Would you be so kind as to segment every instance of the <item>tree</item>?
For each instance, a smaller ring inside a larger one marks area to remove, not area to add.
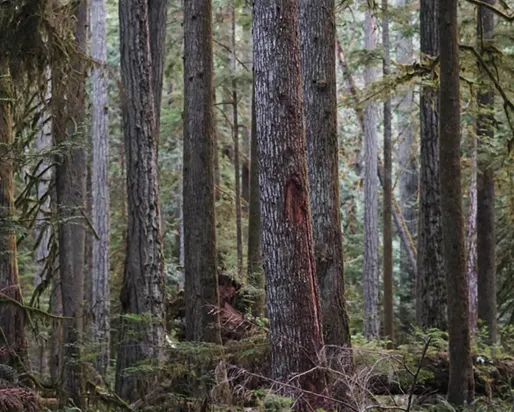
[[[252,94],[251,133],[250,176],[249,222],[248,227],[248,284],[254,288],[254,302],[252,306],[252,315],[256,317],[264,315],[264,277],[262,265],[261,244],[261,226],[260,203],[259,174],[259,166],[257,140],[255,112],[255,90],[253,81]]]
[[[192,0],[184,3],[184,84],[185,88],[184,111],[184,171],[183,178],[185,273],[186,319],[186,338],[193,341],[221,342],[219,317],[216,311],[212,312],[212,307],[217,307],[219,298],[216,259],[216,245],[214,191],[214,149],[213,82],[212,19],[212,0]]]
[[[488,339],[490,344],[496,343],[497,339],[496,300],[496,274],[495,251],[496,244],[494,206],[495,200],[495,175],[493,167],[487,162],[487,158],[481,153],[477,179],[478,186],[477,199],[477,230],[478,294],[478,316],[484,323],[488,330]],[[480,112],[477,121],[477,132],[481,152],[487,148],[487,139],[494,139],[494,117],[492,108],[494,104],[494,92],[486,86],[479,91],[477,98]],[[494,15],[492,10],[482,6],[478,6],[478,22],[477,27],[478,49],[487,60],[488,50],[493,40],[494,28]],[[486,4],[495,5],[495,0],[485,0]]]
[[[416,136],[414,132],[414,123],[410,117],[414,106],[414,95],[412,87],[407,87],[398,97],[398,122],[399,134],[398,157],[399,178],[398,182],[402,214],[410,235],[414,238],[417,231],[417,202],[418,190],[417,149]],[[401,282],[406,292],[401,297],[401,306],[406,306],[410,304],[415,277],[414,271],[409,261],[408,252],[403,248],[401,249],[400,264]],[[404,35],[400,29],[396,54],[397,64],[408,65],[413,64],[413,35]],[[397,0],[397,7],[403,8],[406,16],[407,24],[412,24],[409,9],[411,5],[411,0]]]
[[[448,390],[448,402],[459,405],[472,400],[473,394],[473,373],[470,349],[469,302],[466,272],[464,220],[462,201],[460,151],[461,138],[460,119],[459,50],[457,16],[458,0],[439,0],[440,64],[440,164],[441,204],[443,223],[443,252],[448,290],[453,292],[448,297],[448,319],[450,374]]]
[[[300,0],[299,28],[300,35],[301,66],[308,163],[313,242],[317,276],[319,284],[321,309],[325,343],[341,347],[350,347],[349,323],[344,292],[344,271],[339,192],[339,169],[337,123],[336,69],[335,54],[335,0]]]
[[[314,367],[323,362],[320,353],[323,347],[323,340],[312,236],[306,156],[306,148],[300,80],[300,44],[298,34],[298,0],[255,0],[253,15],[254,68],[257,135],[258,139],[263,261],[266,281],[266,302],[270,328],[271,374],[275,380],[286,380],[310,392],[299,400],[299,410],[307,410],[306,402],[314,409],[325,406],[325,402],[314,394],[327,394],[326,380],[322,371]],[[297,379],[291,380],[294,374],[301,374]]]
[[[14,213],[14,187],[13,164],[14,158],[13,145],[12,88],[8,62],[4,59],[0,64],[0,199],[0,332],[0,364],[8,364],[12,366],[21,367],[20,362],[26,357],[25,326],[25,311],[14,302],[22,303],[22,294],[19,282],[16,249],[16,233],[13,219]]]
[[[391,100],[389,97],[384,103],[384,168],[383,201],[383,256],[384,300],[384,335],[394,343],[394,310],[393,305],[394,301],[393,286],[393,259],[392,236],[392,182],[391,178],[392,174],[392,115]],[[382,0],[383,24],[382,34],[384,52],[383,69],[384,76],[389,76],[391,61],[390,52],[389,24],[388,7],[388,0]]]
[[[108,101],[107,85],[105,75],[105,65],[107,61],[105,14],[105,0],[93,0],[91,7],[92,43],[92,57],[96,63],[92,75],[92,140],[93,144],[92,163],[92,180],[93,224],[97,237],[93,239],[92,298],[90,303],[93,314],[93,323],[92,328],[93,340],[97,346],[96,351],[98,355],[95,363],[97,370],[104,374],[109,363],[110,321],[110,294],[109,281],[110,277],[109,262],[109,239],[110,233],[108,172],[109,158]]]
[[[379,287],[378,231],[378,178],[377,173],[378,167],[377,114],[374,102],[368,102],[364,108],[363,119],[365,125],[364,146],[364,253],[364,278],[363,282],[364,302],[364,334],[367,339],[378,338],[380,333],[380,325],[378,309]],[[371,9],[365,12],[364,35],[365,49],[372,52],[376,47],[376,28],[375,17]],[[374,68],[368,65],[365,69],[364,75],[365,85],[369,87],[376,79],[376,72]]]
[[[424,327],[446,329],[446,309],[447,305],[445,272],[443,260],[442,239],[442,219],[440,191],[439,148],[439,132],[438,128],[439,114],[439,100],[436,89],[428,82],[435,80],[431,77],[421,89],[420,106],[420,136],[419,223],[417,243],[416,308],[416,315],[418,323]],[[439,55],[439,33],[438,20],[439,12],[437,0],[421,0],[420,7],[420,34],[422,61],[428,63]]]
[[[86,175],[87,165],[84,138],[85,104],[85,63],[82,55],[86,54],[87,36],[87,24],[88,2],[85,0],[78,3],[75,10],[75,31],[76,54],[71,57],[71,70],[58,67],[52,70],[52,86],[54,110],[53,115],[54,137],[55,143],[62,149],[57,159],[56,172],[56,196],[59,218],[59,265],[62,300],[62,315],[67,318],[63,323],[62,340],[62,375],[65,390],[61,398],[61,403],[64,408],[69,396],[77,406],[83,403],[83,377],[80,358],[80,349],[82,344],[85,248],[85,222],[83,217],[86,198]]]
[[[121,327],[117,361],[116,390],[121,397],[131,402],[145,394],[153,382],[148,376],[141,377],[125,372],[125,368],[134,367],[142,360],[161,358],[165,332],[164,325],[165,313],[161,223],[159,203],[159,190],[157,178],[157,142],[156,121],[152,80],[148,5],[146,0],[132,0],[119,3],[122,94],[123,127],[125,140],[125,151],[127,158],[127,191],[128,225],[127,245],[123,283],[120,297],[121,305]]]

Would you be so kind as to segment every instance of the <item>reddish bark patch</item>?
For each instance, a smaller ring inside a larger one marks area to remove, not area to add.
[[[284,193],[284,218],[294,224],[303,224],[306,220],[306,199],[305,190],[298,175],[292,175],[285,186]]]

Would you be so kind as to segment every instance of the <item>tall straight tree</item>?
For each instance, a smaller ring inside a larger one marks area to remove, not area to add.
[[[443,258],[442,243],[442,223],[439,170],[439,132],[438,128],[439,100],[435,86],[430,85],[435,79],[431,77],[421,89],[420,106],[420,175],[419,226],[417,242],[416,309],[417,322],[423,327],[445,329],[447,300],[446,295],[446,283]],[[420,36],[422,59],[427,64],[439,55],[439,30],[438,21],[439,11],[438,0],[421,0],[420,7]]]
[[[363,115],[364,123],[364,223],[364,268],[363,283],[364,305],[364,334],[367,339],[378,338],[380,331],[380,325],[378,309],[379,289],[378,221],[378,159],[377,120],[376,105],[372,102],[368,102],[365,107]],[[376,21],[372,10],[368,9],[365,13],[364,33],[365,49],[372,52],[376,47]],[[376,79],[376,69],[369,65],[365,68],[364,75],[365,85],[369,87]]]
[[[123,284],[120,298],[122,319],[118,352],[116,380],[116,391],[123,398],[132,402],[145,394],[152,383],[148,377],[140,378],[132,374],[125,373],[125,368],[134,367],[142,360],[161,358],[165,334],[164,323],[165,317],[161,222],[159,203],[159,190],[157,176],[157,156],[156,122],[152,78],[152,61],[150,51],[149,17],[147,0],[128,0],[119,3],[121,64],[123,95],[123,123],[127,161],[127,192],[128,224],[127,247]]]
[[[264,315],[264,277],[262,265],[261,242],[261,225],[260,202],[259,175],[259,168],[257,138],[255,111],[255,83],[253,80],[252,95],[251,130],[250,179],[248,237],[248,284],[254,288],[254,301],[252,305],[252,314],[256,317]]]
[[[53,115],[54,137],[56,144],[64,146],[62,154],[58,156],[56,170],[56,196],[59,218],[59,265],[62,299],[62,314],[67,319],[63,322],[62,339],[62,376],[65,391],[61,399],[62,406],[70,396],[76,405],[82,405],[83,382],[79,359],[82,341],[85,249],[85,222],[83,218],[86,198],[86,174],[87,166],[84,131],[85,111],[85,81],[86,77],[84,59],[80,56],[86,53],[87,40],[88,2],[83,0],[75,8],[75,37],[77,53],[71,60],[72,69],[64,73],[60,67],[52,71],[52,84],[54,111]]]
[[[256,0],[254,4],[253,29],[256,116],[258,145],[263,259],[266,282],[266,304],[270,327],[271,374],[274,379],[281,380],[290,379],[292,374],[301,374],[295,382],[300,388],[309,390],[309,394],[301,399],[300,410],[308,410],[305,403],[309,403],[313,410],[324,406],[324,401],[314,394],[326,394],[327,386],[324,372],[314,367],[323,361],[319,355],[324,345],[313,246],[309,200],[309,188],[306,159],[306,145],[304,129],[300,69],[300,43],[298,33],[299,0]]]
[[[310,193],[310,201],[315,261],[320,294],[324,335],[326,344],[338,346],[350,346],[350,339],[347,308],[344,293],[344,269],[340,211],[337,125],[336,69],[335,54],[335,0],[300,0],[299,28],[300,32],[301,68],[303,91]]]
[[[484,323],[488,330],[488,338],[490,345],[497,342],[496,298],[496,275],[495,248],[496,244],[494,211],[495,191],[494,169],[486,160],[482,160],[478,166],[479,172],[477,178],[478,187],[477,227],[478,295],[478,316]],[[477,122],[477,133],[479,140],[480,150],[485,151],[488,139],[494,138],[494,117],[492,109],[494,102],[494,91],[486,86],[478,94],[477,99],[480,112]],[[477,27],[478,49],[487,63],[488,60],[488,47],[491,47],[494,31],[494,15],[492,10],[482,6],[478,6],[478,23]],[[491,5],[495,4],[495,0],[485,0],[484,2]],[[486,159],[486,156],[480,156],[480,159]]]
[[[91,307],[93,314],[92,332],[97,354],[95,365],[99,372],[105,373],[109,360],[110,325],[109,250],[110,225],[109,212],[109,184],[108,180],[109,146],[108,115],[108,95],[106,77],[107,47],[106,40],[106,19],[105,0],[92,0],[91,6],[92,44],[92,57],[95,61],[92,76],[92,93],[91,97],[92,109],[92,144],[93,148],[92,159],[92,203],[93,225],[98,236],[93,238],[92,280]]]
[[[150,40],[150,45],[151,61],[152,89],[154,97],[155,129],[156,133],[155,137],[158,145],[159,138],[161,105],[164,71],[166,34],[167,10],[168,0],[147,0],[148,4]]]
[[[216,256],[214,170],[214,150],[215,144],[213,106],[214,91],[213,86],[212,6],[212,0],[191,0],[184,3],[184,84],[185,88],[184,127],[184,154],[183,195],[185,270],[186,320],[186,336],[188,340],[221,343],[219,315],[211,309],[219,304]]]
[[[7,301],[11,299],[21,303],[23,299],[19,282],[16,249],[16,237],[14,223],[12,219],[14,212],[14,189],[13,162],[14,158],[13,147],[12,88],[7,61],[0,61],[0,302],[0,329],[2,333],[0,337],[0,363],[20,367],[18,360],[24,358],[26,354],[25,339],[25,311],[17,305]]]
[[[399,177],[398,181],[400,196],[401,210],[407,227],[412,238],[416,236],[417,226],[418,175],[416,154],[417,150],[416,136],[414,132],[414,123],[411,118],[414,105],[414,95],[412,87],[408,87],[399,95],[398,110],[398,122],[399,134],[398,155]],[[401,304],[407,306],[412,300],[412,291],[415,278],[415,274],[408,257],[408,252],[402,246],[400,260],[400,269],[402,286],[408,291],[402,297]],[[414,63],[413,54],[413,34],[404,34],[400,29],[396,52],[396,62],[403,65],[409,65]],[[410,12],[411,0],[397,0],[396,6],[404,9],[406,23],[411,24]]]
[[[392,236],[392,115],[391,100],[389,97],[384,103],[384,171],[383,194],[383,272],[384,294],[384,331],[385,337],[394,343],[394,318],[393,304],[394,300],[393,289],[393,259]],[[384,76],[389,76],[391,63],[389,29],[388,0],[382,0],[383,23],[382,38],[384,52],[383,67],[383,72]]]
[[[464,220],[462,201],[460,150],[461,137],[460,120],[460,105],[458,23],[458,0],[439,0],[440,60],[440,162],[441,202],[443,221],[443,250],[448,290],[453,292],[448,297],[448,320],[450,373],[448,389],[448,401],[459,406],[473,399],[473,373],[470,348],[469,302],[466,272]]]

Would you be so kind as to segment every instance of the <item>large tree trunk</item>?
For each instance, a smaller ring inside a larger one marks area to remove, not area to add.
[[[444,270],[442,244],[442,223],[439,172],[439,132],[438,127],[439,99],[435,90],[429,86],[423,86],[421,91],[420,106],[420,180],[419,223],[417,245],[416,308],[417,323],[426,328],[439,328],[443,330],[446,328],[446,309],[447,305],[445,272]],[[433,58],[439,55],[439,49],[438,4],[437,0],[421,0],[420,15],[420,35],[422,59]]]
[[[138,362],[149,359],[161,359],[165,333],[164,326],[165,313],[161,223],[159,203],[159,191],[157,177],[157,136],[152,85],[148,5],[146,0],[128,0],[119,3],[121,59],[121,70],[123,90],[123,120],[127,161],[128,237],[123,285],[120,298],[122,316],[116,378],[116,391],[123,398],[129,401],[134,401],[146,393],[152,385],[152,379],[125,373],[125,369],[136,366]]]
[[[443,251],[447,280],[447,290],[452,291],[448,298],[448,316],[450,375],[448,390],[448,399],[450,403],[460,405],[473,399],[473,390],[472,385],[473,373],[470,350],[469,303],[467,278],[466,273],[464,219],[462,204],[460,149],[461,134],[460,123],[459,47],[457,18],[458,0],[439,0],[440,57],[440,164],[441,202],[443,221]]]
[[[343,252],[341,226],[339,184],[337,120],[336,67],[334,46],[335,42],[335,0],[300,0],[299,25],[301,49],[301,70],[303,83],[304,113],[306,135],[314,252],[317,276],[319,283],[321,310],[325,343],[339,347],[347,347],[351,346],[348,316],[345,297]],[[351,354],[347,358],[351,364]]]
[[[370,101],[365,107],[363,115],[364,129],[364,217],[364,270],[363,283],[364,305],[364,334],[367,339],[378,338],[380,334],[380,324],[378,307],[379,293],[379,271],[378,240],[378,161],[377,120],[376,105]],[[365,34],[365,49],[372,52],[376,47],[376,31],[375,16],[371,10],[366,10],[364,28]],[[366,86],[371,85],[376,79],[376,69],[369,66],[365,68],[364,78]]]
[[[392,236],[392,115],[391,100],[389,97],[384,103],[384,166],[383,199],[383,272],[384,286],[384,336],[394,344],[394,313],[393,304],[394,300],[393,289],[393,259]],[[390,75],[390,63],[391,65],[390,51],[388,1],[382,0],[383,22],[383,28],[382,33],[384,54],[383,69],[384,76]]]
[[[91,97],[92,107],[92,143],[93,148],[92,159],[92,179],[93,225],[98,237],[93,239],[92,291],[90,304],[93,317],[92,333],[97,355],[95,366],[100,373],[104,374],[109,363],[110,321],[110,294],[109,281],[110,277],[109,256],[109,238],[110,234],[108,170],[109,160],[108,99],[106,76],[107,49],[106,44],[106,21],[105,0],[93,0],[91,8],[92,42],[92,57],[97,65],[93,68],[92,81],[93,88]]]
[[[495,248],[496,244],[494,211],[495,193],[494,168],[485,161],[481,161],[478,166],[479,171],[477,179],[478,183],[477,231],[478,271],[478,316],[484,323],[488,330],[489,343],[493,344],[497,342],[496,295],[496,277]],[[494,103],[494,92],[486,87],[477,96],[480,112],[477,122],[477,132],[481,152],[486,150],[487,140],[494,138],[494,116],[491,109]],[[478,33],[479,49],[487,62],[487,47],[492,43],[494,28],[494,13],[482,5],[478,10]],[[486,3],[494,5],[495,0],[485,0]]]
[[[266,281],[266,301],[270,327],[271,373],[275,380],[288,380],[290,384],[311,391],[299,400],[298,410],[308,410],[307,403],[314,409],[328,405],[314,394],[326,394],[327,388],[324,373],[318,369],[310,370],[323,362],[320,353],[323,347],[323,338],[312,236],[303,116],[300,70],[300,44],[298,34],[298,0],[281,0],[278,5],[274,0],[255,0],[254,5],[254,23],[253,30],[256,116],[259,158],[259,179],[261,192],[262,243]],[[298,378],[290,380],[294,374],[302,374]],[[300,395],[291,390],[293,396]]]
[[[409,87],[399,96],[398,111],[399,144],[398,151],[400,200],[402,212],[407,227],[412,238],[416,238],[417,226],[418,173],[417,164],[417,144],[413,120],[411,116],[414,106],[414,97],[413,88]],[[400,257],[400,269],[402,288],[408,292],[401,295],[401,307],[408,306],[412,301],[415,273],[409,261],[408,252],[402,247]],[[403,36],[400,30],[396,54],[397,64],[409,65],[414,63],[413,54],[413,36],[409,34]],[[397,0],[397,7],[409,7],[411,0]]]
[[[22,366],[19,361],[24,359],[26,355],[25,328],[25,312],[21,307],[8,301],[12,300],[22,303],[22,295],[19,282],[16,252],[16,236],[14,223],[12,219],[14,212],[14,183],[13,168],[14,154],[12,145],[13,141],[12,96],[11,80],[8,67],[5,62],[0,62],[0,332],[0,364],[5,363],[18,367]]]
[[[54,82],[52,86],[55,111],[53,121],[55,142],[63,147],[64,153],[58,157],[56,171],[56,192],[58,211],[61,222],[59,226],[59,268],[60,272],[63,316],[67,318],[63,323],[62,352],[62,376],[65,391],[60,399],[63,407],[70,396],[78,407],[82,403],[83,383],[80,357],[82,341],[85,249],[85,222],[82,216],[85,212],[87,167],[84,130],[85,112],[85,70],[83,57],[76,55],[72,62],[73,68],[67,73],[62,73],[59,69],[51,71]],[[87,18],[88,6],[87,1],[82,1],[77,7],[75,13],[76,22],[75,39],[78,52],[84,54],[86,50],[87,36]],[[71,142],[73,146],[68,149],[65,145]]]
[[[184,3],[184,83],[185,87],[184,130],[184,180],[183,184],[185,255],[186,336],[188,340],[221,343],[219,315],[211,309],[218,306],[218,283],[217,279],[214,189],[214,151],[215,147],[213,105],[213,59],[212,36],[212,0],[191,0]]]
[[[261,225],[260,202],[259,173],[258,147],[257,140],[255,110],[255,89],[253,86],[252,91],[251,135],[250,178],[249,222],[248,227],[248,284],[252,287],[254,296],[254,301],[252,305],[252,315],[256,317],[260,316],[264,316],[264,277],[262,265],[261,242]]]

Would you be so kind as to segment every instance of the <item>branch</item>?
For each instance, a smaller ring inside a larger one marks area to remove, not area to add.
[[[490,10],[497,15],[510,22],[514,21],[514,14],[508,14],[503,11],[499,9],[493,5],[480,0],[465,0],[477,6],[481,6]]]

